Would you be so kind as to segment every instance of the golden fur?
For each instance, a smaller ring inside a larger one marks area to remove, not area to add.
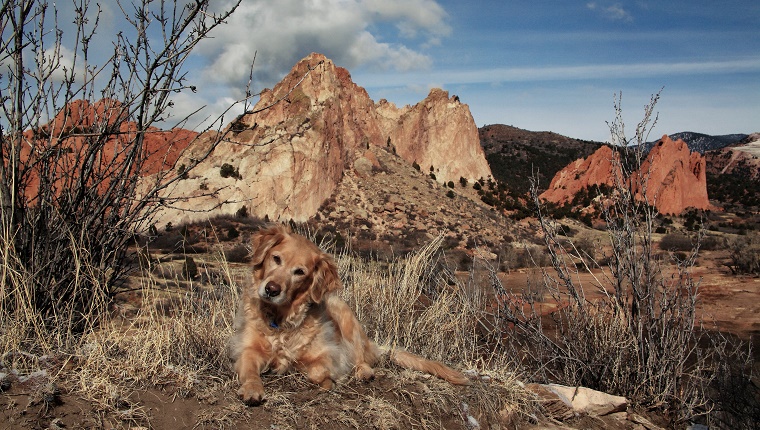
[[[335,263],[330,256],[319,250],[310,240],[291,232],[283,226],[275,226],[254,234],[252,258],[253,284],[244,289],[235,324],[235,332],[230,342],[230,352],[241,385],[238,394],[245,403],[255,405],[264,399],[264,389],[260,374],[268,370],[283,373],[291,369],[304,373],[310,381],[326,389],[332,388],[333,382],[353,371],[359,380],[368,380],[374,377],[373,367],[380,354],[377,345],[369,340],[353,312],[337,293],[341,286]],[[390,358],[399,365],[438,376],[455,384],[468,384],[469,380],[462,374],[438,362],[432,361],[401,350],[390,352]]]

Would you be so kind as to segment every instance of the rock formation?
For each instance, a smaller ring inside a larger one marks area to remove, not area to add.
[[[710,209],[707,191],[705,167],[705,157],[697,152],[691,152],[683,140],[673,141],[666,134],[650,151],[637,174],[641,179],[634,182],[634,185],[645,183],[647,201],[653,204],[662,214],[681,214],[686,208]],[[642,190],[635,186],[634,190],[641,194]]]
[[[613,186],[614,180],[613,169],[616,164],[612,162],[618,157],[609,146],[602,146],[587,158],[579,159],[557,172],[546,191],[540,195],[541,199],[561,205],[570,202],[577,193],[583,189],[605,184]]]
[[[311,54],[299,62],[284,79],[271,90],[265,90],[252,112],[239,117],[226,128],[225,141],[184,180],[173,189],[170,196],[188,200],[177,203],[178,209],[163,209],[155,223],[160,226],[170,221],[174,224],[204,219],[217,214],[233,214],[245,205],[249,214],[272,219],[303,221],[314,215],[322,203],[331,196],[347,169],[357,169],[365,174],[373,162],[365,156],[370,145],[386,147],[390,142],[408,162],[428,163],[435,166],[439,181],[458,180],[460,176],[471,179],[491,175],[479,142],[477,129],[468,108],[441,90],[434,90],[426,100],[415,106],[398,109],[386,102],[375,104],[364,89],[354,83],[348,72],[320,54]],[[186,160],[203,153],[215,136],[209,134],[187,149]]]
[[[752,133],[739,143],[718,150],[710,151],[705,153],[708,162],[707,167],[713,175],[721,175],[730,174],[736,172],[748,177],[751,180],[760,180],[760,133]]]
[[[651,150],[642,164],[640,170],[631,174],[632,178],[640,179],[634,181],[633,189],[641,199],[645,194],[647,199],[663,214],[681,214],[686,208],[711,209],[707,195],[705,168],[705,157],[696,152],[692,153],[683,140],[673,141],[666,134]],[[609,147],[603,146],[588,158],[577,160],[556,174],[547,190],[541,194],[540,199],[561,205],[570,202],[581,189],[604,184],[613,186],[616,173],[614,169],[619,169],[615,160],[616,154]],[[646,190],[642,189],[637,183],[646,183]]]
[[[481,146],[477,128],[467,105],[461,103],[457,96],[449,97],[448,93],[440,89],[433,89],[423,101],[411,107],[396,109],[394,105],[383,100],[378,104],[377,111],[382,120],[381,124],[384,134],[390,137],[390,142],[402,158],[420,165],[424,172],[433,172],[440,181],[445,182],[450,180],[456,182],[462,177],[471,180],[489,177],[491,173]]]
[[[38,192],[39,178],[36,168],[45,164],[38,165],[34,160],[44,154],[55,150],[56,156],[49,159],[56,167],[48,166],[47,169],[57,169],[55,174],[44,173],[48,180],[53,179],[52,189],[60,189],[75,178],[84,167],[84,160],[89,157],[95,157],[101,164],[88,179],[96,180],[101,188],[107,187],[109,177],[122,166],[124,159],[128,157],[138,158],[138,154],[131,154],[137,134],[135,122],[128,120],[128,113],[119,101],[111,99],[102,99],[93,103],[86,100],[74,100],[60,110],[51,121],[35,130],[26,130],[24,135],[28,143],[21,147],[21,161],[35,167],[29,170],[25,185],[28,198],[34,199]],[[133,166],[134,175],[150,175],[173,168],[180,155],[197,136],[196,132],[177,128],[165,131],[150,126],[143,134],[141,161]],[[107,141],[94,141],[99,146],[98,152],[91,153],[94,136],[103,133],[102,129],[110,127]]]
[[[727,208],[734,207],[736,211],[753,211],[760,206],[760,133],[753,133],[738,143],[721,149],[705,152],[708,182],[708,192],[711,197],[722,204]]]

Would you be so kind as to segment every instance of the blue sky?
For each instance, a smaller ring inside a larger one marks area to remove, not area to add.
[[[320,52],[350,71],[356,84],[365,87],[375,101],[385,98],[399,105],[418,103],[432,87],[442,87],[468,104],[478,127],[497,122],[535,131],[547,130],[578,138],[604,141],[609,137],[606,122],[614,119],[613,98],[620,91],[626,122],[632,131],[651,95],[664,87],[658,108],[659,120],[653,136],[691,130],[711,134],[760,132],[760,0],[671,0],[667,1],[641,0],[524,0],[500,1],[406,0],[245,0],[234,16],[199,47],[188,63],[189,76],[200,92],[177,95],[177,105],[189,111],[206,104],[204,114],[212,117],[243,94],[254,52],[256,56],[254,90],[275,85],[296,62],[311,52]],[[110,2],[103,2],[106,26],[113,19],[118,28],[119,12]],[[221,7],[230,0],[213,0],[214,7]]]
[[[609,133],[605,122],[614,119],[613,95],[622,91],[624,115],[632,131],[651,95],[664,87],[658,108],[659,122],[654,132],[655,136],[687,130],[714,134],[748,133],[760,130],[760,1],[665,1],[533,1],[482,2],[480,7],[455,1],[440,1],[452,31],[436,45],[420,51],[429,54],[433,62],[431,69],[388,77],[360,69],[354,73],[355,80],[368,88],[370,96],[411,104],[420,94],[410,95],[404,85],[438,84],[468,103],[478,125],[502,123],[532,130],[548,130],[579,138],[606,140]]]

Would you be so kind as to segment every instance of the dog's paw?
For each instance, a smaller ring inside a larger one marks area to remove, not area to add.
[[[365,363],[361,363],[363,364],[358,365],[356,369],[355,375],[358,380],[363,381],[369,381],[374,379],[375,375],[374,370],[370,366]]]
[[[320,388],[324,390],[328,390],[328,391],[332,389],[334,384],[332,380],[328,378],[319,383]]]
[[[264,392],[262,385],[251,382],[246,382],[248,383],[243,384],[238,391],[238,395],[241,400],[247,405],[252,406],[257,406],[261,404],[264,400]]]

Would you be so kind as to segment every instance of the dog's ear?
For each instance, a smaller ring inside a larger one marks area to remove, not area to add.
[[[288,233],[285,227],[277,225],[257,232],[253,235],[252,256],[251,262],[254,266],[258,266],[262,264],[269,250],[283,240]]]
[[[337,267],[331,257],[326,254],[321,254],[318,258],[309,293],[313,302],[318,303],[322,301],[326,294],[339,290],[341,285],[340,282]]]

